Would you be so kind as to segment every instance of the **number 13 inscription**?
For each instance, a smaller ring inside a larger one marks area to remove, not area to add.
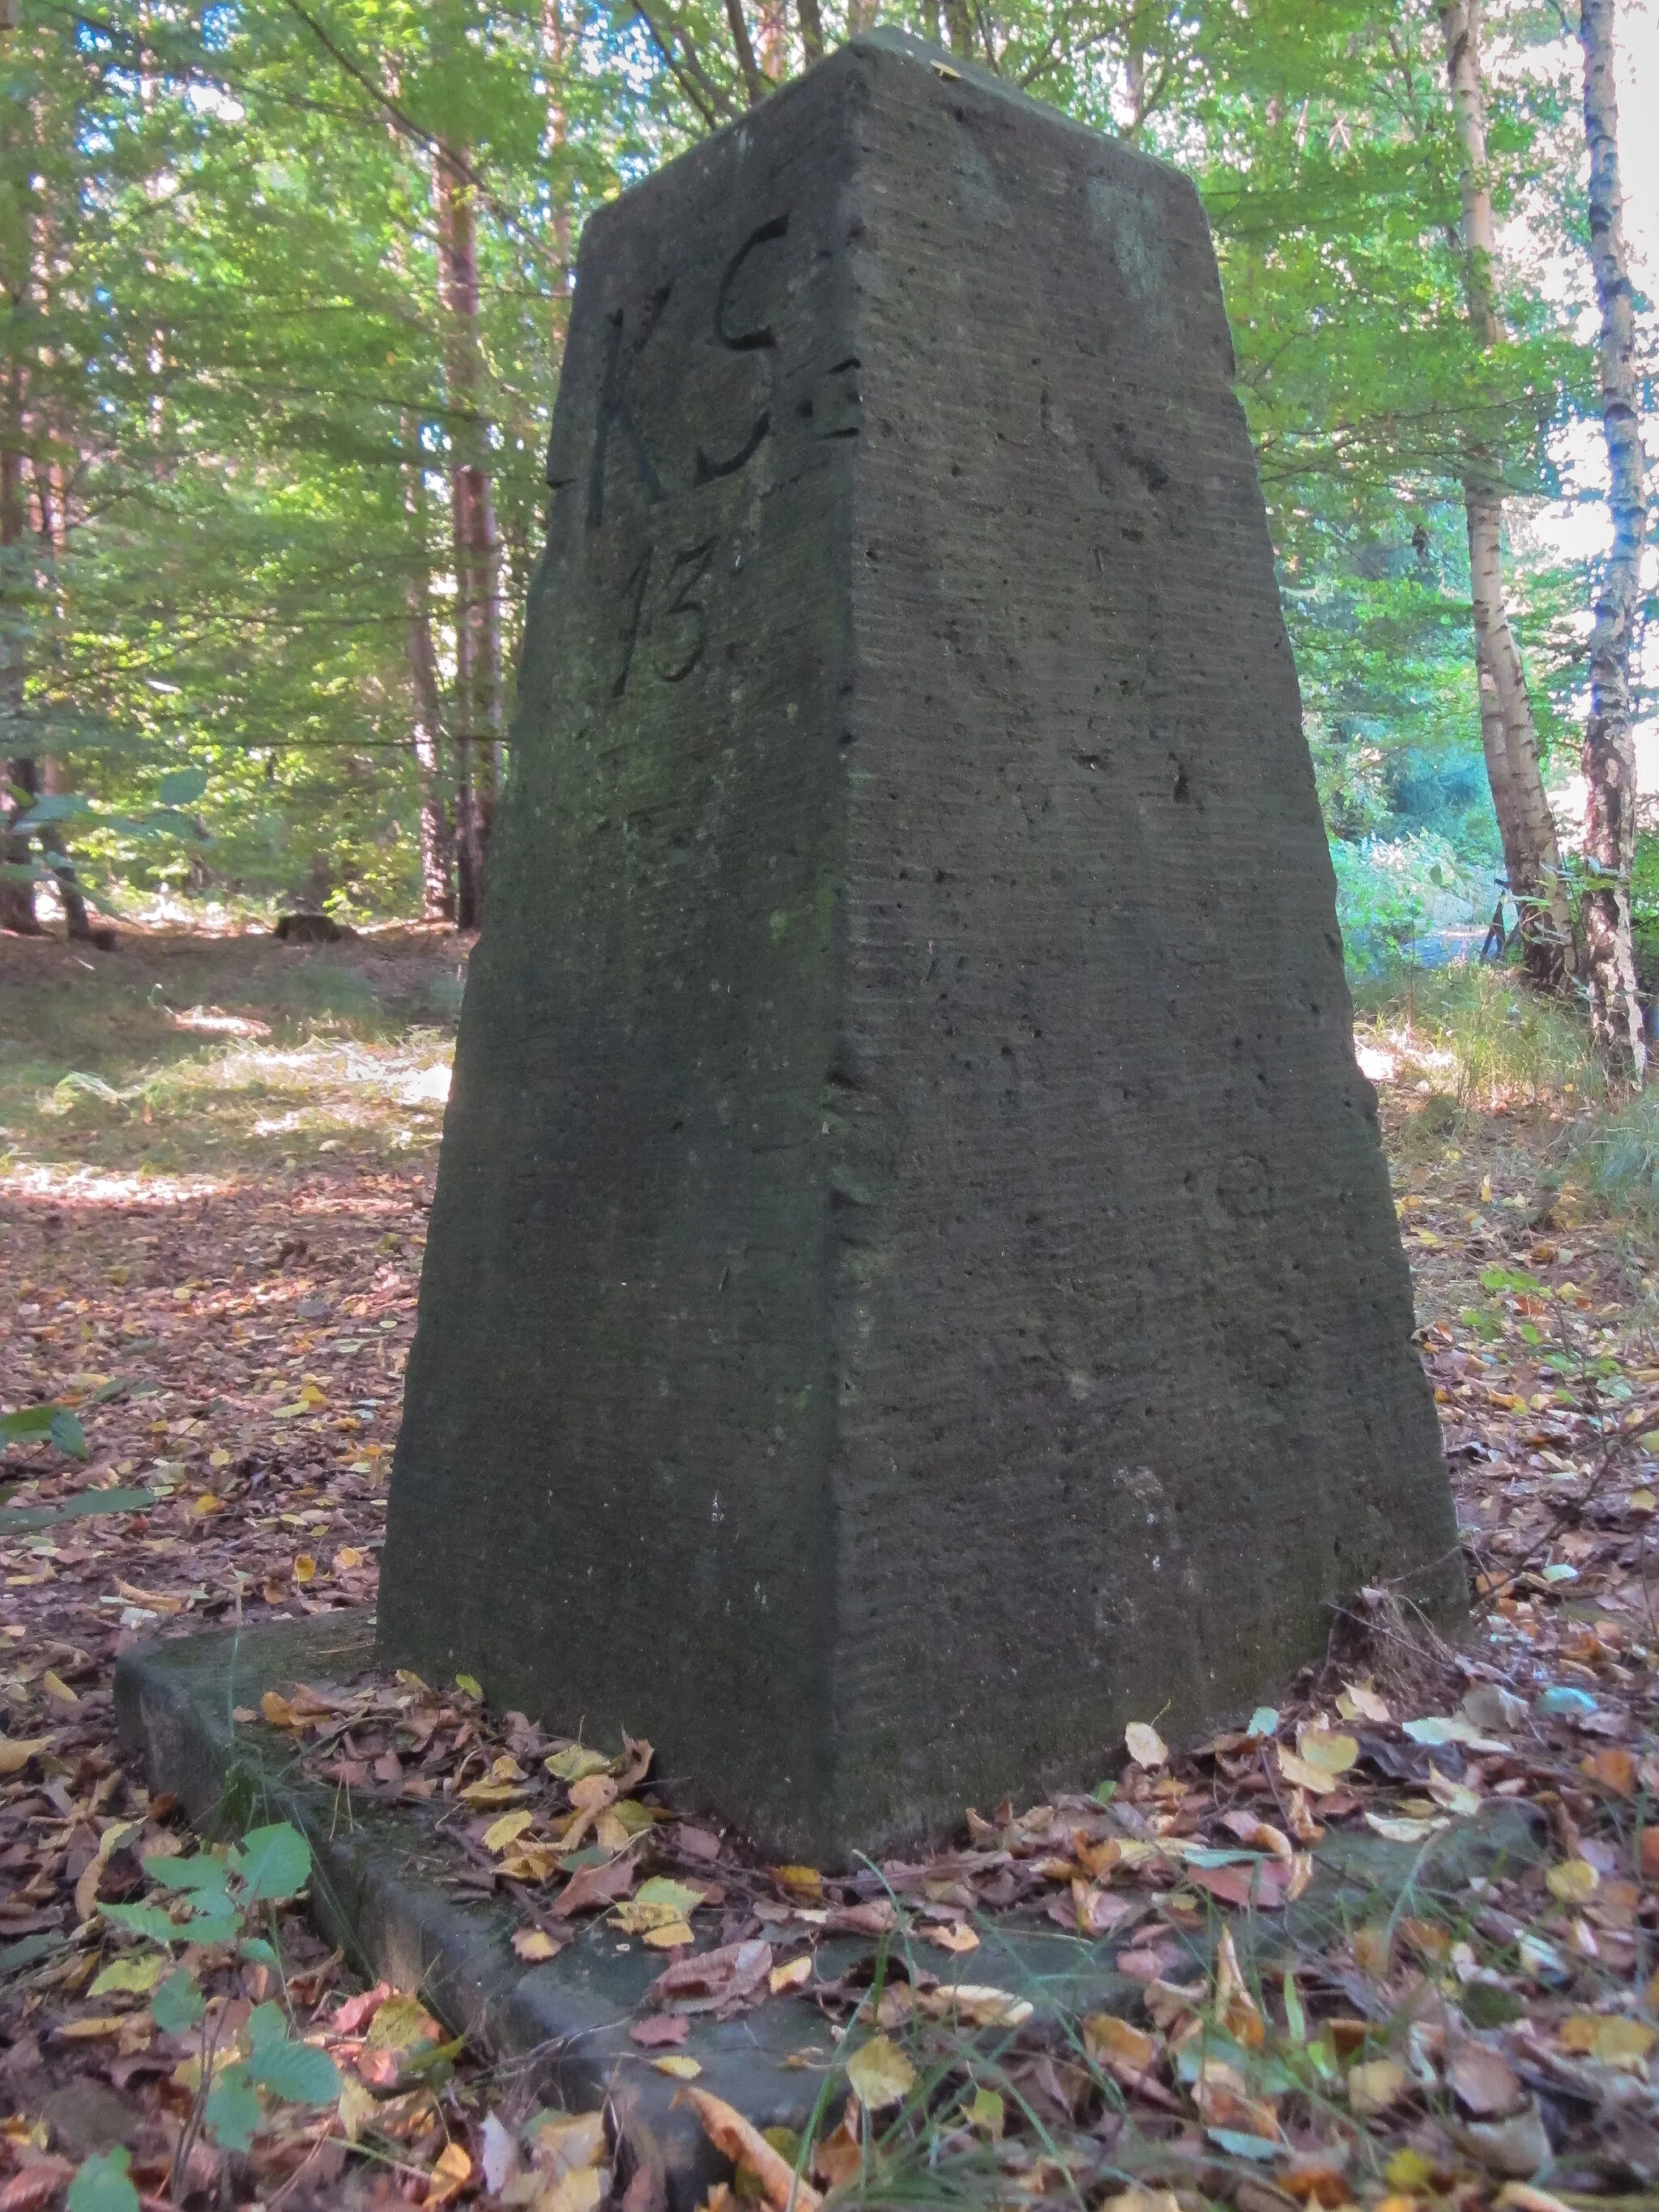
[[[665,597],[647,620],[647,608],[657,549],[647,547],[624,586],[625,625],[619,668],[611,689],[612,698],[621,698],[626,690],[642,629],[649,630],[653,642],[648,665],[659,680],[671,684],[683,682],[700,663],[707,641],[707,612],[702,600],[696,596],[709,573],[716,541],[712,538],[672,556],[661,589]]]

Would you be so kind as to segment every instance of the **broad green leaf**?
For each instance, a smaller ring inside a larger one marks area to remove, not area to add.
[[[204,2016],[205,2002],[192,1977],[186,1969],[180,1967],[172,1973],[155,1991],[149,2009],[158,2028],[167,2033],[183,2033],[197,2024]]]
[[[60,1450],[76,1458],[85,1460],[88,1457],[88,1447],[83,1427],[76,1415],[67,1408],[58,1407],[53,1410],[48,1432],[50,1442]]]
[[[27,1407],[0,1415],[0,1440],[21,1440],[47,1435],[58,1408],[48,1404]]]
[[[207,2127],[214,2140],[224,2149],[246,2150],[261,2120],[261,2105],[246,2063],[233,2063],[220,2072],[205,2101],[204,2114]]]
[[[255,2044],[247,2063],[251,2079],[270,2094],[294,2104],[323,2104],[333,2101],[340,2094],[343,2081],[333,2061],[325,2051],[298,2041],[280,2039]]]
[[[143,1873],[157,1886],[178,1891],[209,1891],[226,1893],[229,1870],[225,1859],[204,1850],[186,1856],[152,1856],[142,1861]]]
[[[197,1939],[181,1925],[175,1923],[161,1907],[148,1904],[131,1905],[104,1903],[98,1907],[104,1920],[129,1932],[167,1945]]]
[[[70,2185],[67,2199],[69,2212],[139,2212],[140,2197],[129,2177],[130,2153],[125,2147],[118,2147],[106,2153],[91,2154],[83,2162]]]
[[[298,1893],[306,1885],[311,1872],[311,1850],[306,1838],[291,1823],[283,1822],[252,1831],[243,1839],[240,1870],[247,1901],[285,1899]]]
[[[209,780],[206,771],[198,768],[190,767],[171,771],[162,776],[157,787],[156,797],[166,806],[181,806],[190,805],[203,795],[207,787]]]

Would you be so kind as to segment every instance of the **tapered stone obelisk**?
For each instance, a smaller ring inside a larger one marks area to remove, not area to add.
[[[550,446],[550,534],[532,588],[511,769],[463,1018],[392,1489],[380,1617],[383,1652],[429,1674],[475,1673],[493,1700],[609,1741],[626,1723],[696,1796],[797,1857],[893,1845],[1008,1794],[1097,1776],[1126,1720],[1163,1713],[1166,1730],[1250,1701],[1325,1642],[1332,1598],[1380,1577],[1447,1607],[1454,1525],[1369,1088],[1355,1067],[1330,869],[1210,242],[1188,183],[934,51],[886,32],[858,40],[589,222]]]

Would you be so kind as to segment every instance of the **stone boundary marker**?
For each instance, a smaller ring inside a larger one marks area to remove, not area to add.
[[[943,1832],[966,1805],[1096,1781],[1126,1722],[1162,1715],[1175,1731],[1251,1703],[1325,1644],[1332,1599],[1383,1579],[1445,1614],[1461,1602],[1454,1521],[1369,1088],[1355,1066],[1331,872],[1209,236],[1190,184],[939,51],[890,32],[857,40],[589,221],[549,454],[550,537],[531,590],[513,764],[462,1019],[392,1485],[380,1600],[382,1655],[572,1730],[630,1728],[777,1855],[827,1865]]]
[[[149,1641],[132,1647],[117,1663],[115,1700],[123,1757],[142,1758],[154,1790],[175,1791],[192,1822],[236,1832],[265,1820],[290,1819],[307,1831],[313,1852],[311,1909],[322,1930],[365,1976],[417,1993],[453,2031],[570,2111],[610,2105],[629,2160],[654,2167],[671,2212],[692,2212],[726,2167],[626,2031],[664,1957],[634,1942],[623,1956],[603,1916],[589,1919],[555,1960],[526,1968],[509,1948],[514,1916],[505,1905],[462,1904],[438,1883],[430,1835],[438,1811],[376,1806],[352,1816],[337,1791],[297,1778],[290,1743],[262,1723],[233,1727],[230,1713],[297,1680],[347,1682],[374,1660],[374,1617],[338,1613],[301,1622]],[[1456,1917],[1472,1877],[1534,1863],[1547,1838],[1541,1816],[1528,1806],[1491,1802],[1479,1818],[1458,1823],[1427,1845],[1393,1844],[1367,1833],[1329,1838],[1315,1850],[1315,1881],[1299,1903],[1278,1914],[1227,1914],[1246,1970],[1266,1974],[1296,1946],[1303,1954],[1358,1921],[1379,1918],[1408,1890],[1413,1911]],[[684,2049],[704,2069],[699,2081],[761,2126],[805,2126],[836,2045],[817,2008],[790,1995],[722,2022],[693,2019]],[[1102,2009],[1133,2013],[1139,1987],[1114,1971],[1115,1954],[1136,1940],[1084,1942],[1016,1915],[980,1918],[981,1947],[961,1960],[925,1946],[927,1967],[944,1980],[991,1984],[1033,2001],[1040,2021]],[[830,1938],[817,1953],[823,1972],[835,1974],[874,1948],[868,1939]],[[1194,1977],[1208,1957],[1215,1924],[1191,1942]]]

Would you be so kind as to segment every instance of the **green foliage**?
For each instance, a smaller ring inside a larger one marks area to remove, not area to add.
[[[1595,1101],[1605,1091],[1605,1077],[1590,1041],[1588,1024],[1577,1009],[1534,993],[1513,969],[1466,963],[1364,981],[1356,987],[1356,1007],[1371,1018],[1378,1036],[1407,1067],[1414,1061],[1439,1091],[1449,1092],[1457,1107],[1487,1107],[1510,1100],[1535,1106],[1554,1100]]]
[[[1426,830],[1392,840],[1374,837],[1356,842],[1333,840],[1332,854],[1337,881],[1337,909],[1350,975],[1383,975],[1433,951],[1436,933],[1449,928],[1469,929],[1478,913],[1475,888],[1454,847],[1443,837]]]
[[[1659,1097],[1650,1089],[1595,1125],[1576,1147],[1575,1164],[1586,1171],[1592,1188],[1610,1209],[1634,1216],[1650,1231],[1659,1225]]]
[[[312,1860],[308,1842],[292,1824],[281,1821],[250,1832],[237,1844],[179,1856],[145,1859],[144,1874],[169,1902],[100,1905],[107,1923],[144,1941],[166,1947],[229,1945],[243,1960],[276,1966],[279,1961],[273,1946],[257,1931],[262,1911],[301,1893],[310,1878]],[[200,2116],[210,2135],[223,2148],[245,2151],[263,2119],[264,2098],[295,2105],[325,2105],[338,2096],[342,2082],[327,2053],[292,2037],[283,2008],[270,2001],[255,2007],[246,2024],[245,2054],[204,2070]],[[163,2032],[184,2033],[203,2022],[207,2005],[188,1963],[176,1966],[157,1983],[151,2001],[152,2015]]]
[[[27,1407],[0,1416],[0,1443],[36,1441],[43,1437],[64,1454],[84,1461],[89,1455],[83,1427],[75,1413],[62,1405],[46,1404]]]
[[[70,2183],[67,2196],[68,2212],[139,2212],[140,2197],[129,2176],[130,2154],[125,2148],[118,2147],[106,2153],[94,2153],[86,2159]]]
[[[541,528],[542,470],[581,222],[621,187],[746,109],[808,58],[788,10],[757,20],[758,80],[732,41],[733,0],[555,0],[531,11],[465,0],[414,9],[336,0],[300,15],[270,0],[191,12],[118,0],[93,17],[28,9],[0,56],[15,129],[0,149],[0,193],[26,236],[51,242],[19,283],[0,353],[29,410],[15,428],[31,507],[27,542],[0,554],[0,623],[21,661],[22,696],[0,707],[0,756],[52,764],[0,867],[47,883],[68,847],[93,897],[311,902],[347,917],[418,908],[422,799],[453,793],[462,725],[452,488],[463,461],[487,473],[497,526],[506,684]],[[1480,772],[1459,478],[1472,440],[1496,450],[1517,495],[1554,490],[1557,435],[1595,399],[1575,318],[1583,295],[1576,115],[1555,47],[1559,26],[1525,0],[1490,8],[1492,182],[1506,239],[1499,277],[1510,341],[1484,352],[1469,333],[1457,249],[1458,163],[1436,10],[1304,0],[1110,0],[1081,13],[1042,0],[963,9],[891,0],[884,18],[953,43],[1023,88],[1187,167],[1212,222],[1324,804],[1344,842],[1434,835],[1475,875],[1497,855]],[[1547,741],[1565,757],[1583,671],[1569,614],[1585,602],[1583,577],[1522,573],[1522,629]],[[477,322],[460,319],[437,251],[444,162],[466,176],[477,234]],[[1406,893],[1376,877],[1354,884],[1353,941],[1371,964],[1418,928]],[[831,46],[854,25],[848,0],[821,10]]]

